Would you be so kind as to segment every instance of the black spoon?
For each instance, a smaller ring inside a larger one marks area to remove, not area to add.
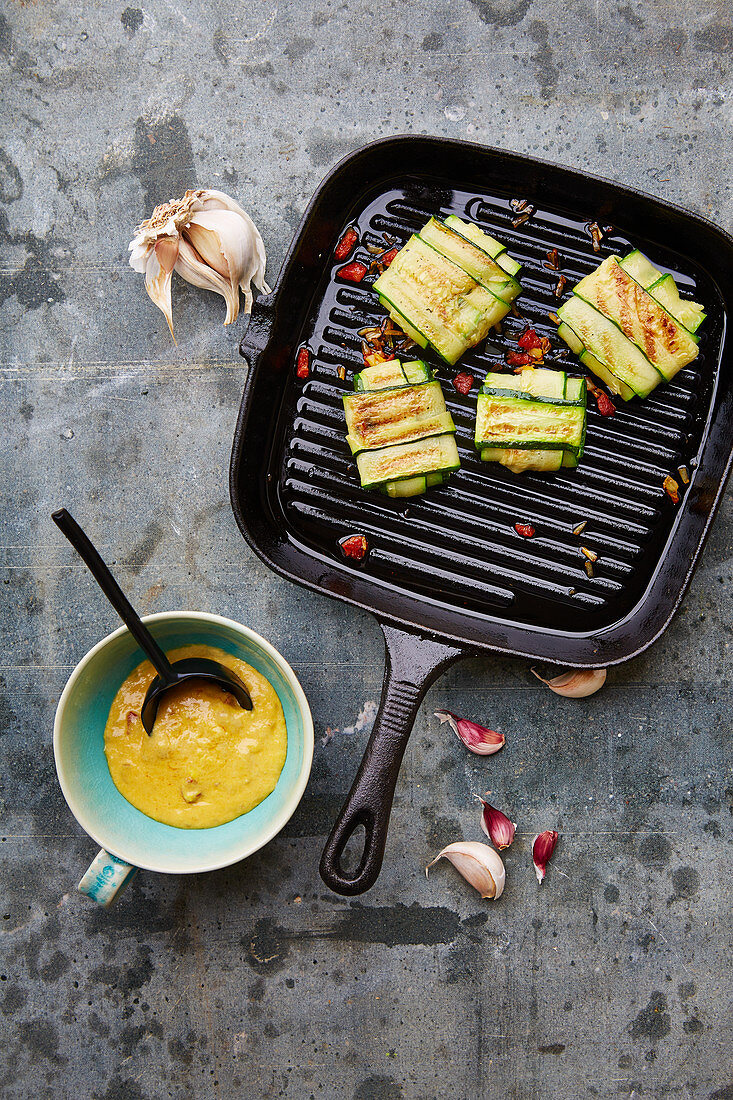
[[[186,658],[171,664],[127,599],[99,554],[85,533],[67,510],[63,508],[51,514],[53,520],[82,558],[104,593],[158,673],[148,689],[141,711],[141,721],[147,733],[151,735],[162,695],[170,688],[190,679],[205,679],[216,684],[234,696],[243,709],[252,709],[252,700],[244,684],[233,672],[218,662],[204,658]]]

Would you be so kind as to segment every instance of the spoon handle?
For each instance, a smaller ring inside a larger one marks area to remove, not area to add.
[[[134,610],[96,549],[74,518],[64,507],[63,508],[52,513],[53,520],[82,558],[107,598],[164,681],[171,683],[175,682],[175,676],[166,656]]]

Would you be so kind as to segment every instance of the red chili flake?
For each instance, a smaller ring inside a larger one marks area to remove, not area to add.
[[[453,380],[453,385],[457,392],[461,393],[463,395],[467,395],[471,390],[474,380],[473,376],[471,374],[464,372],[459,372]]]
[[[358,261],[353,261],[348,264],[338,269],[336,274],[343,279],[355,283],[360,283],[367,273],[368,268],[362,263]]]
[[[526,366],[532,362],[531,357],[525,352],[509,352],[506,356],[506,361],[509,366]]]
[[[298,379],[304,380],[308,378],[310,373],[310,353],[308,347],[303,347],[298,351],[296,365],[296,375]]]
[[[366,556],[368,549],[368,544],[366,536],[362,535],[354,535],[341,540],[340,545],[343,553],[346,558],[357,561],[362,561]]]
[[[517,523],[514,526],[515,531],[524,538],[532,538],[535,534],[535,528],[531,524]]]
[[[398,249],[394,247],[379,257],[379,263],[385,267],[388,267],[394,260],[398,253]]]
[[[522,333],[518,340],[518,346],[525,350],[529,350],[541,347],[541,339],[532,327],[527,327]]]
[[[608,417],[613,417],[616,411],[616,407],[605,392],[601,391],[597,391],[596,398],[598,410],[601,416]]]
[[[359,235],[357,231],[354,227],[349,227],[345,232],[337,245],[334,254],[335,261],[340,261],[344,260],[349,256],[359,239]]]

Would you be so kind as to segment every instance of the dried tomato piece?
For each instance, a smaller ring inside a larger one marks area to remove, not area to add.
[[[470,392],[474,379],[472,375],[466,372],[459,372],[453,380],[453,385],[457,392],[466,395]]]
[[[296,375],[298,379],[304,380],[308,378],[310,373],[310,353],[308,347],[303,347],[298,350],[296,365]]]
[[[516,523],[514,526],[515,531],[524,538],[532,538],[536,532],[534,527],[530,524],[520,523]]]
[[[398,250],[395,246],[379,257],[379,264],[387,268],[393,261],[397,255]]]
[[[395,353],[386,349],[363,352],[363,357],[364,361],[367,366],[375,366],[381,363],[393,360],[395,357]]]
[[[509,352],[506,356],[506,361],[509,366],[525,366],[531,363],[532,360],[529,354],[525,352]]]
[[[613,417],[616,411],[616,407],[606,393],[600,390],[595,394],[596,398],[598,410],[601,416],[608,417]]]
[[[336,274],[343,279],[355,283],[360,283],[367,273],[368,269],[364,264],[358,261],[353,261],[337,270]]]
[[[542,344],[541,339],[532,327],[527,327],[522,333],[518,340],[518,346],[526,351],[534,348],[541,348]]]
[[[679,485],[675,479],[668,475],[663,482],[663,487],[665,491],[674,504],[679,504]]]
[[[341,550],[346,558],[357,561],[362,561],[365,557],[368,550],[368,542],[366,537],[362,534],[357,534],[346,538],[340,542]]]
[[[345,232],[337,245],[334,254],[335,261],[340,261],[344,260],[349,256],[359,239],[359,235],[357,231],[354,227],[349,227]]]

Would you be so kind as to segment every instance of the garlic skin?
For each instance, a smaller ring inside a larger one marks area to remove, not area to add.
[[[541,884],[545,876],[547,864],[553,853],[557,843],[559,834],[553,830],[547,830],[542,833],[537,835],[534,840],[532,852],[535,871],[538,881]]]
[[[516,830],[516,823],[512,822],[505,814],[491,805],[483,798],[479,796],[479,800],[482,804],[481,828],[494,845],[500,851],[510,846],[513,841]]]
[[[503,862],[497,852],[486,844],[480,842],[460,841],[451,844],[444,848],[426,868],[426,877],[430,868],[441,858],[447,858],[459,872],[480,894],[483,899],[497,899],[503,893],[505,882],[505,870]]]
[[[150,217],[139,226],[129,248],[132,269],[145,274],[146,289],[151,299],[164,314],[175,343],[171,310],[171,275],[174,270],[193,285],[216,292],[224,297],[227,307],[225,326],[234,322],[239,314],[239,290],[245,294],[245,313],[251,312],[253,302],[251,283],[264,294],[271,291],[265,280],[266,254],[262,239],[253,221],[235,201],[220,191],[209,189],[188,190],[183,198],[159,205]]]
[[[548,680],[540,676],[535,670],[531,669],[532,673],[555,693],[568,698],[585,698],[595,693],[605,684],[607,676],[607,669],[582,670],[571,670]]]
[[[461,718],[447,711],[435,711],[435,716],[443,723],[448,722],[458,737],[469,750],[478,755],[490,755],[500,750],[505,745],[505,736],[469,720]]]

